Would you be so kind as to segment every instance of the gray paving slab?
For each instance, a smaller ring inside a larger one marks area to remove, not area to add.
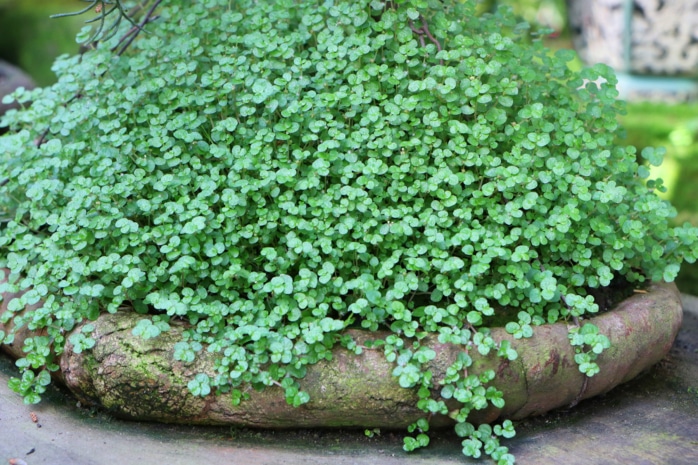
[[[100,465],[124,464],[305,465],[323,464],[340,465],[432,465],[471,464],[492,462],[470,460],[461,455],[459,439],[449,431],[434,433],[430,447],[417,453],[407,454],[401,450],[402,433],[385,431],[373,438],[367,438],[362,431],[326,430],[261,431],[246,429],[193,427],[129,422],[115,419],[102,412],[79,407],[69,394],[53,386],[41,405],[29,406],[7,388],[7,379],[17,373],[11,361],[3,355],[0,359],[0,465],[16,458],[16,465]],[[517,436],[506,443],[517,457],[517,464],[649,464],[698,465],[698,298],[684,295],[684,322],[670,355],[646,373],[606,395],[585,401],[572,410],[558,411],[517,424]],[[32,421],[31,412],[36,414],[38,423]]]

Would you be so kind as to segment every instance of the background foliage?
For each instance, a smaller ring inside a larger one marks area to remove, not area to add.
[[[642,102],[629,104],[627,114],[620,119],[627,132],[627,137],[624,141],[638,147],[657,146],[665,147],[667,151],[664,163],[658,167],[653,167],[652,176],[664,179],[668,191],[661,196],[671,201],[678,211],[677,217],[673,221],[674,225],[689,221],[693,226],[698,226],[698,141],[698,104],[694,103],[677,104]],[[698,295],[698,264],[684,264],[675,282],[681,291],[693,295]]]
[[[55,82],[57,76],[50,70],[56,57],[65,53],[76,54],[79,48],[75,40],[75,36],[82,26],[85,18],[72,18],[59,21],[48,20],[49,15],[63,12],[74,8],[81,4],[73,0],[0,0],[0,59],[13,63],[31,75],[38,85],[49,85]]]

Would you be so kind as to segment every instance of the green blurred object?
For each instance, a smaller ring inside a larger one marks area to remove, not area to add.
[[[480,11],[492,11],[499,6],[505,5],[511,7],[514,13],[520,18],[535,26],[540,26],[551,28],[557,34],[565,34],[567,28],[566,21],[566,9],[565,0],[480,0]]]
[[[638,147],[639,151],[648,146],[661,146],[666,148],[667,152],[664,163],[659,167],[651,169],[651,178],[659,177],[664,180],[668,190],[664,197],[670,200],[677,210],[679,215],[673,220],[678,225],[687,221],[694,225],[698,225],[698,103],[684,104],[650,103],[646,102],[629,104],[627,113],[622,122],[627,131],[627,143]],[[698,296],[698,264],[684,264],[676,282],[682,292]]]
[[[84,24],[85,17],[71,18],[51,19],[49,15],[76,10],[84,7],[84,3],[77,0],[0,0],[0,58],[17,65],[30,75],[39,86],[51,85],[56,79],[51,67],[56,57],[66,53],[76,53],[79,48],[74,38]]]

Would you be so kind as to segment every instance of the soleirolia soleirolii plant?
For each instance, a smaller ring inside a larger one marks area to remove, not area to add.
[[[283,386],[287,402],[298,407],[312,399],[298,386],[307,366],[330,356],[338,344],[359,353],[364,349],[342,333],[346,328],[389,329],[393,334],[375,344],[395,366],[393,373],[402,387],[418,390],[424,417],[409,428],[405,450],[428,445],[429,415],[450,414],[467,456],[489,455],[500,464],[515,460],[498,439],[515,435],[512,422],[476,427],[467,421],[470,411],[504,403],[493,372],[466,374],[471,362],[467,349],[515,359],[517,355],[507,342],[493,340],[487,328],[496,318],[516,337],[530,337],[539,323],[581,319],[599,310],[588,290],[609,285],[618,276],[633,283],[674,279],[683,260],[696,260],[696,228],[667,225],[675,210],[656,195],[662,181],[650,180],[645,162],[660,164],[663,152],[618,145],[620,102],[616,101],[615,78],[604,65],[572,73],[566,65],[572,51],[551,52],[507,11],[477,16],[474,2],[345,0],[311,1],[151,0],[133,10],[98,0],[100,25],[106,12],[133,16],[112,27],[80,33],[79,40],[93,42],[82,55],[60,57],[53,66],[59,82],[49,87],[13,94],[24,107],[2,119],[9,132],[0,139],[0,203],[5,220],[0,235],[0,264],[11,272],[1,291],[26,290],[22,297],[10,301],[1,321],[46,331],[26,341],[21,378],[10,383],[29,402],[38,402],[71,329],[103,312],[134,311],[144,315],[134,332],[151,339],[168,330],[172,318],[191,324],[174,357],[193,362],[202,350],[218,354],[217,376],[197,375],[188,386],[194,395],[228,395],[234,404],[245,401],[244,386]],[[430,333],[465,350],[443,380],[422,367],[436,355],[418,341]],[[598,369],[593,360],[609,342],[590,325],[571,332],[581,370],[591,377]],[[88,327],[69,338],[79,352],[95,345]],[[461,408],[448,411],[447,399],[459,400]],[[40,308],[22,313],[25,306],[42,301]]]

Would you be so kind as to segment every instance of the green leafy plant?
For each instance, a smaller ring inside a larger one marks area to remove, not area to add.
[[[538,40],[520,40],[527,29],[516,24],[508,10],[477,17],[474,2],[342,0],[324,2],[163,0],[145,14],[148,35],[125,22],[82,55],[61,57],[54,66],[59,82],[48,88],[16,92],[12,98],[25,106],[2,119],[11,132],[1,138],[0,201],[15,212],[0,233],[0,265],[11,271],[0,291],[25,291],[0,318],[16,327],[45,328],[46,337],[27,338],[22,378],[10,384],[30,402],[37,402],[71,329],[103,312],[133,311],[144,315],[133,333],[155,339],[177,319],[191,327],[175,348],[175,359],[191,363],[203,349],[218,356],[216,376],[197,374],[188,385],[193,395],[227,394],[235,405],[246,400],[246,387],[281,386],[289,404],[299,406],[311,400],[298,383],[309,365],[331,357],[336,345],[361,353],[365,348],[343,333],[346,328],[389,329],[392,335],[369,343],[395,365],[392,374],[402,387],[417,390],[424,417],[410,426],[403,448],[411,450],[428,445],[429,417],[438,413],[454,418],[465,456],[489,455],[499,463],[513,463],[513,457],[498,439],[515,435],[512,422],[476,427],[467,421],[471,411],[505,404],[493,371],[473,372],[470,352],[493,353],[513,361],[518,355],[507,341],[495,341],[487,327],[500,321],[515,338],[530,337],[539,323],[583,319],[599,310],[589,290],[607,286],[619,275],[633,283],[674,278],[682,261],[696,261],[696,228],[667,226],[675,210],[654,193],[663,186],[638,161],[634,148],[614,145],[622,104],[616,101],[615,78],[605,65],[573,73],[565,65],[572,52],[549,53]],[[440,380],[424,367],[436,354],[419,341],[432,332],[440,342],[462,345],[463,352]],[[594,357],[608,344],[586,324],[570,333],[583,372],[594,375]],[[83,351],[94,343],[85,329],[71,341]],[[661,161],[660,151],[646,152],[652,163]],[[41,308],[22,312],[27,305],[41,301]],[[459,401],[460,408],[448,409],[448,399]]]
[[[589,322],[580,328],[576,327],[571,329],[569,335],[571,345],[575,347],[575,361],[579,366],[580,371],[590,377],[599,372],[600,370],[598,366],[595,362],[599,354],[610,347],[610,340],[604,335],[599,333],[599,328]]]

